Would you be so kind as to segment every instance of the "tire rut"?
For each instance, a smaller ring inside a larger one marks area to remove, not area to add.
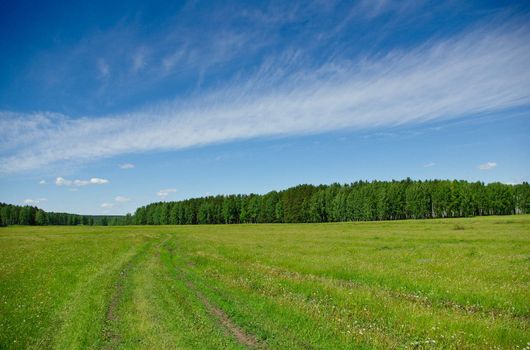
[[[114,329],[114,324],[117,318],[118,308],[124,292],[124,282],[132,267],[134,258],[127,262],[120,272],[114,286],[114,291],[107,307],[104,329],[103,330],[103,334],[104,344],[103,349],[108,350],[116,348],[121,341],[121,337],[118,332]]]
[[[186,273],[176,266],[175,267],[180,278],[185,279],[185,283],[188,289],[192,291],[210,314],[216,318],[224,330],[226,334],[236,339],[238,343],[249,349],[267,349],[267,346],[254,335],[248,332],[233,322],[229,316],[223,310],[212,303],[210,301],[195,285],[185,274]],[[193,263],[187,261],[186,265],[190,268],[194,267]],[[173,249],[169,248],[168,250],[171,256],[175,255]]]
[[[195,290],[196,295],[210,313],[215,316],[224,328],[226,330],[233,336],[235,337],[238,342],[248,348],[255,349],[263,349],[264,347],[255,336],[245,331],[234,323],[224,311],[211,303],[199,290]]]
[[[126,281],[131,271],[145,253],[153,244],[153,240],[151,239],[144,244],[135,255],[130,258],[122,267],[114,283],[112,294],[106,309],[105,318],[102,334],[103,344],[101,348],[107,350],[116,349],[123,339],[115,327],[118,320],[118,316],[119,306],[123,299]],[[158,251],[162,243],[161,241],[157,245],[157,251]]]

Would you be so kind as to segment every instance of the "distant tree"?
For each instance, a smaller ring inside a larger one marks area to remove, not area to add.
[[[32,216],[32,212],[31,207],[27,206],[25,206],[19,211],[19,215],[18,224],[23,225],[31,225],[33,220]]]
[[[232,195],[224,197],[222,205],[222,210],[223,222],[229,224],[239,223],[240,219],[241,205],[241,199],[239,196]]]
[[[46,225],[48,224],[47,215],[43,210],[39,209],[36,211],[35,218],[35,224],[38,225]]]
[[[514,192],[515,212],[517,214],[526,214],[530,213],[530,185],[528,182],[524,182],[521,184],[517,184],[514,188],[513,194]]]

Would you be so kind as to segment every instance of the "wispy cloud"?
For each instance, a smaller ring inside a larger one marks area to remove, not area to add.
[[[357,17],[362,17],[368,19],[370,19],[391,11],[398,13],[402,12],[406,10],[411,7],[416,6],[421,2],[402,1],[378,0],[361,0],[352,8],[352,13],[356,14]]]
[[[44,202],[48,200],[45,198],[41,198],[37,199],[25,199],[23,202],[28,205],[34,205]]]
[[[121,164],[118,166],[122,169],[131,169],[135,168],[135,165],[131,163],[123,163],[125,164]]]
[[[131,199],[129,197],[121,196],[117,196],[113,199],[117,202],[120,203],[129,202]]]
[[[97,118],[74,118],[50,113],[20,114],[5,112],[0,114],[0,140],[14,140],[0,144],[9,151],[0,156],[0,172],[15,172],[33,169],[57,162],[77,160],[85,161],[127,153],[155,150],[178,149],[233,140],[267,136],[317,133],[346,128],[372,128],[460,117],[530,105],[530,38],[528,26],[493,30],[484,27],[445,41],[430,42],[408,51],[393,51],[383,56],[369,57],[357,61],[332,60],[318,66],[308,65],[295,54],[266,61],[255,73],[246,79],[237,78],[216,89],[196,96],[148,106],[138,111]],[[18,127],[7,127],[12,133],[1,127],[13,123]],[[26,143],[15,140],[20,138],[33,140]]]
[[[100,204],[101,208],[106,209],[118,208],[121,207],[122,204],[130,201],[131,199],[127,197],[123,196],[117,196],[114,198],[114,202],[107,202]],[[107,213],[108,213],[108,211],[104,211]]]
[[[142,48],[137,49],[133,55],[132,58],[132,71],[136,73],[142,70],[146,66],[147,56],[147,51],[144,47],[140,47]]]
[[[110,74],[110,67],[108,63],[103,59],[99,59],[97,63],[97,67],[101,78],[107,78]]]
[[[39,184],[42,185],[46,184],[46,181],[43,179],[39,181]]]
[[[436,165],[436,163],[432,162],[431,162],[424,164],[423,167],[426,168],[432,167]]]
[[[58,186],[74,186],[78,187],[90,185],[103,185],[109,183],[109,180],[100,178],[92,178],[88,180],[78,180],[80,179],[72,180],[68,180],[62,177],[57,177],[54,183]]]
[[[169,194],[177,192],[175,191],[177,190],[172,188],[170,189],[163,189],[157,192],[156,195],[162,198],[164,198],[168,196]]]
[[[497,167],[497,163],[493,162],[487,162],[482,164],[481,164],[477,167],[481,170],[489,170],[493,169]]]
[[[43,202],[47,202],[49,200],[45,198],[32,199],[30,198],[26,199],[24,199],[23,203],[29,205],[36,205]]]

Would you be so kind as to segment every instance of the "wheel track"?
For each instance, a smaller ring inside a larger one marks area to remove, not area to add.
[[[179,278],[184,279],[187,287],[189,289],[195,294],[198,300],[203,304],[205,308],[218,322],[225,332],[225,334],[236,339],[238,343],[246,348],[253,349],[267,349],[266,344],[262,342],[253,334],[249,333],[232,321],[232,319],[220,308],[211,302],[186,274],[184,270],[173,264]],[[174,250],[169,246],[168,251],[172,257],[175,254]],[[190,268],[193,268],[193,263],[187,261],[186,265]]]
[[[115,280],[113,290],[108,304],[106,310],[104,323],[101,336],[103,340],[103,344],[102,349],[109,350],[117,348],[121,342],[122,338],[117,328],[117,324],[119,321],[119,308],[124,296],[126,282],[131,271],[141,260],[145,258],[152,245],[157,241],[155,252],[158,253],[162,244],[170,238],[168,237],[162,241],[162,237],[150,239],[140,248],[138,252],[129,259],[120,269],[118,276]]]

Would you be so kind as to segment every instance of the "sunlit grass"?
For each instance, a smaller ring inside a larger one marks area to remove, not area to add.
[[[439,220],[321,224],[299,224],[121,227],[10,227],[0,229],[0,348],[158,348],[207,349],[255,347],[260,348],[350,348],[524,348],[530,340],[530,215],[520,216]]]

